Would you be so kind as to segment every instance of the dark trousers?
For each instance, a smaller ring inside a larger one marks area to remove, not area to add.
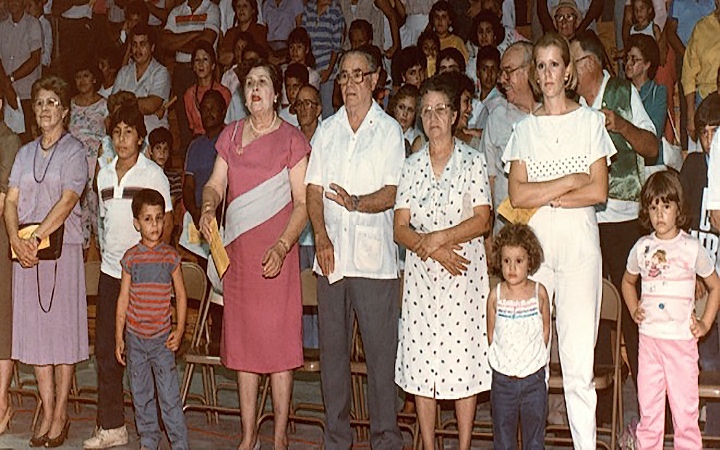
[[[320,356],[322,390],[326,413],[325,446],[328,450],[349,450],[352,445],[352,432],[350,424],[351,384],[350,360],[352,339],[353,319],[356,314],[362,337],[368,372],[367,390],[369,410],[371,448],[375,450],[400,450],[403,442],[397,423],[397,389],[394,382],[394,365],[398,341],[399,293],[399,283],[397,279],[345,278],[330,285],[326,277],[319,276],[318,281],[318,301]]]
[[[599,224],[600,243],[603,261],[603,274],[608,276],[622,297],[621,283],[630,250],[642,235],[642,230],[638,220],[624,222]],[[626,304],[623,299],[622,304],[622,331],[626,347],[627,355],[634,382],[637,388],[638,358],[638,328],[632,317]],[[612,324],[601,321],[599,328],[595,352],[595,359],[598,364],[612,364],[612,350],[610,333],[614,328]],[[598,391],[598,413],[602,422],[610,422],[610,415],[612,400],[612,388],[604,391]]]
[[[23,99],[19,105],[22,109],[24,116],[25,132],[21,136],[22,142],[25,143],[32,141],[34,139],[35,135],[34,131],[37,126],[36,119],[31,99]]]
[[[173,71],[172,80],[172,89],[173,95],[177,96],[177,100],[175,108],[180,135],[180,153],[184,158],[189,144],[192,137],[192,133],[189,127],[188,119],[186,113],[186,107],[184,101],[184,93],[195,81],[195,76],[190,63],[176,63]]]
[[[98,296],[96,310],[96,330],[95,353],[97,363],[98,381],[97,426],[107,430],[123,427],[124,421],[123,366],[118,363],[115,356],[115,322],[118,296],[120,291],[120,280],[101,272],[98,289]]]
[[[493,447],[497,450],[517,450],[518,421],[520,424],[522,437],[523,449],[529,450],[544,449],[544,440],[547,411],[548,395],[545,380],[545,367],[524,378],[510,377],[493,370],[492,376],[491,397],[493,432]]]
[[[718,321],[716,320],[708,333],[698,342],[699,360],[700,368],[704,371],[720,371],[720,334],[718,328]],[[716,436],[720,436],[720,401],[706,400],[706,419],[704,431],[704,435]]]

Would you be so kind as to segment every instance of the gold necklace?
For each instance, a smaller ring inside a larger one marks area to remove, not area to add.
[[[253,131],[257,136],[261,136],[268,133],[273,127],[278,117],[276,112],[274,112],[273,115],[273,119],[270,125],[267,127],[261,130],[259,130],[255,127],[253,117],[250,117],[250,120],[249,120],[251,128]]]

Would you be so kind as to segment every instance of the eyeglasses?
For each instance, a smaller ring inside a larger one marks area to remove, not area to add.
[[[427,106],[421,109],[421,116],[425,119],[427,119],[434,115],[434,116],[438,118],[442,116],[446,113],[450,111],[450,105],[443,103],[441,103],[434,106]]]
[[[319,103],[309,99],[301,100],[296,100],[294,104],[295,109],[306,108],[310,108],[315,107],[319,105]]]
[[[511,69],[507,67],[503,68],[500,68],[500,76],[506,76],[508,79],[515,72],[520,69],[526,66],[527,64],[525,63]]]
[[[351,78],[354,84],[359,84],[364,81],[364,77],[375,73],[375,71],[364,72],[359,69],[351,72],[345,71],[341,71],[337,77],[337,81],[339,85],[347,85]]]
[[[34,108],[39,110],[45,107],[52,109],[59,107],[61,104],[60,100],[53,98],[48,98],[44,100],[40,99],[36,100],[34,104],[33,105]]]
[[[573,21],[577,20],[577,15],[573,13],[569,13],[565,14],[558,14],[554,16],[555,20],[558,22],[566,22]]]

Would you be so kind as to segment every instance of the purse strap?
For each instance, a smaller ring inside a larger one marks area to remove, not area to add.
[[[47,314],[51,311],[54,299],[57,277],[57,261],[55,261],[54,274],[53,286],[52,288],[51,297],[49,305],[47,309],[43,306],[42,297],[40,291],[39,263],[36,267],[36,278],[37,284],[36,284],[38,300],[38,303],[42,311]]]

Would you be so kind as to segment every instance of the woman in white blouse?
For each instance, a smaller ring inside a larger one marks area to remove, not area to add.
[[[484,156],[452,136],[458,121],[461,93],[453,83],[454,78],[446,73],[427,79],[421,87],[420,113],[429,142],[406,160],[398,187],[395,207],[394,228],[395,240],[407,248],[400,334],[394,380],[407,393],[414,394],[424,449],[433,448],[437,399],[454,400],[458,424],[460,449],[469,449],[477,394],[490,389],[491,375],[486,356],[488,347],[485,316],[486,300],[489,289],[486,260],[482,236],[490,230],[490,193]]]
[[[593,385],[593,352],[599,319],[601,292],[601,253],[594,205],[603,204],[607,199],[609,157],[616,152],[605,127],[603,114],[582,106],[566,97],[566,89],[573,89],[576,83],[576,74],[567,41],[557,33],[547,33],[535,45],[531,81],[542,95],[542,106],[517,124],[506,148],[503,159],[509,172],[509,197],[514,208],[538,208],[529,222],[539,239],[545,255],[545,261],[533,278],[545,285],[550,298],[555,292],[556,322],[568,415],[575,448],[595,448],[596,427],[595,420],[596,395]]]

